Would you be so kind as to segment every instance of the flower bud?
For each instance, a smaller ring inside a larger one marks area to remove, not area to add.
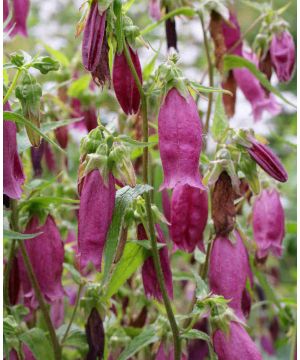
[[[107,234],[112,218],[115,201],[115,180],[110,172],[108,176],[108,183],[105,185],[103,178],[98,169],[94,169],[85,175],[81,183],[80,203],[78,225],[78,249],[80,261],[80,269],[83,270],[87,266],[89,262],[92,262],[98,272],[101,270],[102,255],[104,248]]]
[[[260,259],[265,258],[271,251],[274,256],[280,257],[282,254],[282,243],[285,233],[285,228],[284,211],[280,199],[279,193],[274,189],[264,189],[261,193],[255,200],[253,207],[253,232],[255,241],[257,245],[257,249],[256,256]]]
[[[197,245],[202,252],[205,252],[203,237],[203,233],[207,222],[208,214],[208,199],[207,192],[198,188],[192,187],[186,184],[183,185],[179,184],[175,186],[172,196],[171,205],[171,221],[170,232],[172,239],[179,249],[192,253]]]
[[[250,155],[263,170],[273,178],[278,181],[282,182],[286,182],[288,179],[288,175],[286,171],[278,157],[272,152],[270,148],[256,140],[256,139],[248,133],[247,139],[252,145],[246,149]]]
[[[93,308],[88,318],[87,323],[85,327],[86,331],[86,336],[89,348],[87,356],[87,359],[103,359],[105,340],[105,335],[104,331],[103,322],[96,308]]]
[[[21,36],[28,37],[27,31],[27,27],[26,23],[29,11],[30,4],[29,0],[12,0],[12,17],[4,30],[8,33],[11,29],[10,36],[13,37],[18,34],[23,35]],[[8,16],[9,12],[8,1],[3,1],[3,20],[5,21]]]
[[[245,319],[242,310],[242,300],[243,292],[246,286],[247,279],[251,277],[250,267],[248,257],[248,253],[238,232],[235,230],[233,234],[235,239],[234,245],[228,238],[221,236],[217,236],[213,242],[210,258],[209,271],[209,282],[211,291],[215,294],[222,295],[226,299],[230,300],[229,305],[241,319]]]
[[[254,342],[243,327],[242,325],[236,322],[230,322],[230,332],[228,335],[222,332],[222,330],[218,329],[214,332],[213,337],[213,342],[214,350],[217,355],[219,360],[263,360],[262,356],[259,351]]]
[[[26,249],[31,263],[42,293],[47,302],[52,303],[62,297],[63,297],[64,293],[61,281],[63,268],[64,254],[64,249],[62,240],[58,229],[52,216],[48,215],[44,224],[42,226],[38,218],[35,214],[30,220],[26,227],[25,234],[30,234],[41,233],[41,234],[32,239],[24,240]],[[20,253],[18,258],[21,282],[24,295],[24,302],[29,308],[33,309],[37,308],[38,304],[34,291],[29,280],[21,254]]]
[[[152,256],[150,256],[144,263],[142,267],[142,276],[144,288],[145,292],[148,297],[153,297],[162,302],[162,295],[158,280],[157,279],[156,273]],[[165,246],[159,250],[159,254],[160,258],[161,266],[164,277],[165,284],[167,292],[170,298],[173,298],[173,291],[172,276],[168,254],[168,250],[166,246]],[[140,223],[137,228],[137,234],[138,240],[147,240],[148,238],[144,226]],[[158,237],[156,242],[166,244],[163,233],[159,225],[157,223],[156,229]]]
[[[158,121],[159,148],[164,174],[164,181],[159,190],[166,188],[174,188],[177,183],[186,184],[201,189],[205,189],[201,182],[199,168],[199,163],[202,141],[202,132],[201,123],[195,101],[190,94],[185,98],[180,94],[176,88],[172,88],[168,93],[160,109]]]
[[[149,0],[149,14],[153,19],[159,21],[161,17],[160,0]]]
[[[64,126],[62,126],[54,130],[55,136],[61,148],[66,149],[68,144],[68,126],[66,125]]]
[[[288,82],[292,78],[295,66],[295,46],[293,38],[291,34],[286,30],[280,33],[273,35],[271,42],[270,49],[270,53],[271,57],[272,65],[280,82]]]
[[[23,168],[21,160],[18,153],[17,144],[17,136],[16,138],[17,130],[15,122],[5,120],[3,123],[3,193],[11,198],[16,199],[20,199],[22,192],[22,186],[25,180],[25,176],[23,172]],[[10,111],[10,107],[8,101],[4,106],[4,111]]]
[[[45,149],[45,160],[47,167],[50,172],[54,172],[56,169],[56,163],[54,154],[51,148],[49,143],[47,142],[44,143]]]
[[[113,69],[113,84],[116,96],[118,101],[124,112],[128,115],[137,113],[139,109],[140,103],[140,94],[126,59],[124,51],[120,54],[116,53],[114,60]],[[142,84],[142,72],[140,63],[138,55],[136,51],[134,51],[128,46],[132,62],[134,66],[139,78]]]
[[[89,107],[87,110],[83,111],[84,121],[85,126],[88,132],[89,132],[94,129],[98,126],[96,109],[93,107]]]
[[[32,165],[35,177],[40,177],[42,173],[42,167],[41,163],[44,152],[44,147],[45,149],[44,142],[44,138],[41,143],[38,147],[31,147],[31,157]]]
[[[175,18],[170,18],[165,21],[165,26],[167,45],[167,49],[173,48],[173,49],[177,50],[177,40],[176,25]],[[166,14],[168,13],[168,9],[166,7]]]

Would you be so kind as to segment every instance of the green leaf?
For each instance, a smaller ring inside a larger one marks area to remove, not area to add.
[[[88,74],[81,77],[73,82],[72,83],[68,89],[68,95],[71,97],[76,97],[74,98],[80,97],[81,93],[87,89],[88,89],[90,82],[91,79],[89,74]]]
[[[65,198],[58,197],[54,197],[38,196],[39,197],[35,197],[28,199],[20,204],[20,208],[21,208],[33,205],[31,204],[39,205],[43,205],[43,206],[51,204],[79,204],[81,200]]]
[[[221,94],[218,94],[215,105],[215,109],[213,121],[211,129],[212,135],[215,141],[219,142],[224,135],[224,133],[228,128],[228,121],[224,108]]]
[[[36,233],[32,234],[24,234],[20,233],[10,230],[5,230],[4,228],[3,233],[3,237],[7,239],[19,240],[23,240],[30,239],[34,238],[42,234],[43,232]]]
[[[51,122],[46,123],[41,125],[40,130],[45,134],[60,127],[71,124],[71,123],[75,123],[83,119],[81,118],[76,118],[74,119],[68,119],[59,121]],[[31,147],[31,144],[26,133],[25,129],[22,130],[22,131],[17,134],[17,136],[18,152],[21,153]]]
[[[3,111],[3,119],[6,120],[12,121],[25,125],[30,128],[36,132],[48,142],[50,143],[57,149],[61,152],[65,154],[65,152],[56,142],[51,139],[46,135],[38,128],[31,122],[22,116],[22,115],[12,112],[5,111],[4,113]]]
[[[76,284],[81,285],[83,282],[83,280],[80,273],[75,269],[73,265],[67,263],[63,263],[63,267],[71,274],[72,278]]]
[[[157,329],[152,326],[148,326],[143,330],[141,334],[131,340],[128,345],[119,357],[119,360],[127,360],[143,348],[159,340],[159,338],[157,334]]]
[[[182,334],[182,337],[188,339],[195,340],[193,339],[198,339],[203,340],[209,343],[210,343],[210,338],[208,334],[204,332],[200,331],[196,329],[190,329],[190,330]]]
[[[107,299],[111,298],[119,289],[123,285],[127,279],[131,277],[133,273],[137,270],[138,267],[142,265],[145,260],[149,255],[149,251],[145,249],[137,244],[130,242],[125,245],[124,252],[120,260],[117,264],[110,279],[107,289],[106,296]]]
[[[241,57],[234,55],[227,55],[225,56],[224,57],[224,71],[228,71],[235,68],[247,68],[260,82],[266,89],[273,93],[288,104],[296,109],[296,105],[295,105],[285,98],[278,89],[272,86],[263,73],[259,71],[255,64],[242,57]]]
[[[126,135],[119,135],[116,140],[119,140],[135,147],[139,147],[143,148],[149,146],[153,146],[157,144],[157,142],[143,142],[135,140],[132,138]]]
[[[196,289],[195,293],[197,300],[201,300],[208,296],[209,292],[208,286],[207,285],[203,279],[201,278],[199,274],[198,274],[194,271],[192,271],[196,282]]]
[[[286,232],[292,234],[297,234],[297,222],[287,222],[286,225]]]
[[[83,348],[87,347],[87,342],[85,333],[81,328],[74,324],[72,324],[67,337],[65,341],[64,340],[64,345],[77,347],[78,348]],[[55,331],[59,340],[60,341],[61,341],[66,331],[68,325],[66,324],[65,324],[61,326]]]
[[[31,66],[39,70],[42,74],[46,74],[51,71],[58,71],[60,66],[58,61],[52,59],[51,57],[47,56],[43,56],[36,59],[35,59]]]
[[[20,340],[26,344],[29,348],[37,360],[52,360],[54,359],[54,355],[52,347],[49,342],[45,334],[41,329],[37,328],[33,328],[20,335]]]
[[[212,92],[220,93],[224,93],[230,95],[232,95],[233,94],[229,91],[221,88],[217,88],[213,87],[205,86],[198,84],[197,82],[189,81],[189,83],[194,90],[204,93],[214,93]]]
[[[121,189],[117,191],[115,207],[112,221],[109,230],[107,237],[104,253],[105,264],[104,265],[103,283],[107,280],[111,266],[112,265],[117,248],[126,208],[130,206],[135,198],[152,189],[150,185],[138,185],[134,188],[126,186]]]
[[[155,53],[155,54],[148,64],[147,63],[143,69],[143,78],[145,82],[150,76],[153,73],[156,62],[160,49]]]
[[[42,42],[41,42],[49,54],[53,56],[58,62],[59,60],[60,64],[66,67],[68,67],[70,63],[68,59],[65,54],[61,52]]]

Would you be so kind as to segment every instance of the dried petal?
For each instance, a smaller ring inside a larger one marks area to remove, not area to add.
[[[89,262],[93,263],[97,271],[101,270],[102,253],[104,248],[107,234],[112,218],[115,201],[115,182],[112,174],[109,174],[108,185],[105,184],[101,175],[98,169],[95,169],[87,174],[83,179],[82,188],[80,196],[80,204],[78,226],[78,248],[80,260],[80,268],[83,270]]]
[[[235,113],[236,95],[236,91],[237,85],[232,71],[230,71],[226,80],[222,82],[222,88],[231,92],[232,94],[233,95],[229,95],[224,93],[222,97],[223,98],[223,102],[226,114],[229,118],[233,117]]]
[[[90,360],[103,359],[105,340],[105,336],[103,324],[101,317],[96,308],[93,308],[89,316],[86,326],[86,335],[89,348],[86,360]]]
[[[280,194],[274,189],[269,190],[263,190],[259,196],[255,200],[253,207],[253,232],[257,247],[256,256],[260,259],[266,257],[271,251],[274,256],[280,257],[282,254],[282,243],[285,233],[284,211],[280,199]]]
[[[223,22],[222,18],[217,12],[213,11],[211,13],[211,18],[209,27],[210,31],[211,37],[213,40],[214,44],[215,60],[217,69],[222,73],[223,71],[223,56],[225,55],[226,51],[226,46],[223,31]]]
[[[159,147],[164,173],[164,181],[159,190],[166,188],[174,188],[177,183],[185,184],[202,189],[205,189],[201,182],[199,170],[199,160],[202,142],[202,133],[201,122],[198,113],[197,107],[195,102],[190,94],[186,100],[176,89],[172,88],[168,93],[160,109],[158,120]]]
[[[106,83],[110,84],[111,80],[109,66],[109,61],[108,57],[109,49],[106,37],[106,35],[104,35],[103,43],[101,49],[100,61],[99,62],[95,70],[93,71],[92,72],[92,76],[94,81],[98,86],[102,86]]]
[[[171,208],[171,222],[170,231],[172,239],[179,249],[192,253],[197,245],[204,253],[205,251],[203,240],[203,233],[207,222],[208,214],[208,199],[207,192],[190,186],[186,184],[182,185],[178,184],[175,188],[172,195]]]
[[[128,115],[137,113],[140,105],[140,94],[135,82],[134,78],[127,63],[127,61],[124,52],[120,54],[116,54],[115,57],[113,67],[113,84],[116,96],[118,101],[124,112]],[[137,52],[134,51],[128,46],[132,61],[137,73],[141,83],[142,83],[142,74],[141,67],[139,59]]]

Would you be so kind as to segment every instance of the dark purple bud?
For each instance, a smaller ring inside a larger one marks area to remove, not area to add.
[[[206,341],[197,339],[189,341],[188,346],[188,360],[203,360],[207,358],[209,354],[209,349]],[[204,318],[204,319],[198,322],[193,328],[203,332],[208,333],[208,323],[206,318]]]
[[[93,0],[90,9],[86,24],[84,30],[83,34],[82,47],[82,56],[83,64],[86,69],[91,72],[95,71],[100,61],[102,45],[105,34],[106,16],[106,11],[100,14],[98,8],[98,0]]]
[[[105,340],[105,336],[103,324],[102,320],[96,308],[93,308],[90,314],[85,328],[86,330],[86,335],[89,348],[86,360],[95,360],[99,359],[99,360],[103,359]]]
[[[247,289],[245,288],[242,295],[242,301],[241,303],[242,311],[245,317],[248,318],[250,314],[251,308],[251,297]]]
[[[40,177],[42,174],[42,163],[41,165],[43,155],[44,153],[45,146],[44,145],[45,142],[44,139],[43,139],[38,147],[31,147],[31,157],[32,165],[35,177]]]
[[[202,131],[201,124],[196,103],[189,93],[187,100],[180,94],[176,88],[172,88],[168,93],[160,109],[158,120],[159,147],[164,173],[164,181],[159,190],[166,188],[174,188],[177,183],[185,184],[205,190],[201,182],[199,168],[199,161],[202,143]]]
[[[48,215],[44,224],[41,225],[37,216],[33,216],[27,225],[24,233],[26,234],[43,233],[32,239],[25,240],[25,246],[34,271],[42,293],[46,301],[50,303],[61,298],[64,294],[61,281],[63,268],[64,252],[63,243],[58,229],[52,216]],[[38,303],[33,290],[25,268],[21,254],[19,254],[18,261],[19,261],[20,275],[24,296],[24,303],[33,310],[38,306]]]
[[[56,129],[55,130],[55,136],[61,148],[66,149],[68,144],[68,126],[66,125],[64,126],[62,126]]]
[[[268,189],[262,191],[260,195],[255,200],[253,207],[253,231],[254,237],[257,247],[256,256],[260,259],[266,257],[271,252],[275,256],[280,257],[282,254],[282,243],[285,233],[285,221],[284,210],[281,203],[279,193],[274,189],[266,190]]]
[[[278,157],[272,152],[270,148],[256,140],[253,136],[248,135],[247,140],[251,142],[251,146],[246,149],[250,155],[263,170],[273,178],[281,182],[286,182],[288,179],[288,175],[286,171]]]
[[[242,310],[242,298],[244,290],[246,286],[246,282],[250,275],[250,269],[248,253],[239,234],[236,230],[233,232],[235,239],[235,244],[225,237],[216,237],[213,243],[210,259],[209,272],[209,282],[211,291],[215,294],[224,296],[224,298],[230,300],[229,305],[241,319],[245,319]]]
[[[192,187],[186,184],[185,185],[177,184],[173,191],[171,205],[171,221],[170,232],[172,239],[179,249],[192,253],[197,245],[202,252],[205,252],[203,237],[203,233],[207,222],[208,214],[208,201],[207,192],[198,188]]]
[[[88,109],[83,112],[84,120],[85,125],[88,132],[90,132],[90,131],[98,126],[97,120],[97,116],[96,109],[93,107],[89,107]]]
[[[127,61],[124,52],[120,54],[116,54],[114,59],[113,70],[113,84],[116,96],[120,105],[125,113],[128,115],[137,113],[139,109],[140,103],[140,94],[135,82],[134,78],[127,63]],[[142,74],[141,67],[138,55],[136,51],[134,51],[128,46],[132,61],[137,73],[141,83],[142,83]]]
[[[112,218],[115,201],[115,181],[113,175],[110,173],[108,177],[108,182],[106,185],[98,169],[95,169],[87,174],[84,178],[82,182],[80,197],[80,202],[78,226],[78,247],[80,262],[80,269],[82,270],[87,266],[89,262],[92,262],[98,272],[101,270],[102,255],[104,248],[107,234]]]
[[[292,35],[286,30],[282,32],[274,35],[273,35],[270,47],[270,53],[271,57],[272,65],[275,71],[280,82],[288,82],[292,78],[295,66],[295,46],[294,41]]]
[[[54,172],[56,169],[56,163],[54,154],[49,143],[47,142],[45,142],[45,160],[47,167],[49,171]]]
[[[20,199],[22,192],[22,186],[25,180],[22,163],[18,153],[17,144],[17,137],[16,139],[17,129],[15,123],[10,121],[4,121],[3,124],[3,193],[11,198],[16,199]],[[4,111],[10,111],[10,107],[7,102],[4,106]]]
[[[231,12],[229,20],[230,24],[223,21],[222,25],[222,29],[225,43],[227,50],[231,50],[232,49],[231,53],[236,54],[234,55],[242,56],[242,50],[243,42],[239,40],[241,40],[241,34],[240,27],[235,14]]]
[[[13,0],[12,3],[12,18],[5,29],[6,33],[7,32],[11,29],[10,36],[12,37],[18,34],[22,35],[22,36],[26,37],[28,36],[27,31],[27,26],[26,24],[29,11],[30,4],[29,0]],[[7,1],[4,1],[4,18],[6,19],[8,15],[8,5]]]
[[[276,353],[272,339],[273,338],[269,337],[271,336],[266,334],[261,337],[260,342],[263,349],[268,355],[273,356],[276,354]]]
[[[161,17],[160,0],[149,0],[149,14],[153,19],[159,21]]]
[[[262,356],[259,351],[254,342],[243,327],[239,323],[235,322],[230,322],[230,334],[223,333],[220,329],[216,330],[213,335],[213,342],[214,350],[218,357],[218,360],[263,360]]]
[[[64,299],[62,296],[61,298],[56,300],[51,304],[50,311],[50,316],[53,324],[56,329],[60,327],[63,324],[64,320]]]
[[[165,21],[165,26],[167,45],[167,49],[173,48],[177,50],[177,40],[176,25],[175,18],[170,18]],[[166,14],[168,13],[168,9],[166,7]]]
[[[152,257],[150,256],[144,263],[142,267],[142,276],[144,288],[145,292],[148,297],[153,297],[162,302],[162,296],[159,284],[158,282]],[[168,250],[166,246],[165,246],[159,250],[160,260],[166,286],[167,292],[170,298],[173,298],[173,291],[172,276],[168,254]],[[138,240],[147,240],[148,238],[145,229],[142,224],[138,224],[137,233]],[[157,238],[158,243],[166,244],[163,233],[159,225],[157,223],[156,228],[158,237]]]

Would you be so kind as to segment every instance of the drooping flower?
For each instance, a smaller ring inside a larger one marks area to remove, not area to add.
[[[145,292],[147,296],[156,298],[157,300],[162,301],[162,295],[155,271],[154,263],[152,257],[149,257],[144,263],[142,267],[142,276]],[[170,298],[173,298],[173,293],[172,274],[171,272],[168,254],[168,250],[166,246],[165,246],[159,250],[160,260],[166,286],[167,292]],[[144,226],[140,223],[137,228],[137,234],[138,240],[147,240],[148,238]],[[163,233],[159,225],[156,225],[157,239],[158,243],[166,244]]]
[[[12,0],[12,17],[4,30],[7,32],[11,30],[10,34],[11,38],[18,34],[23,35],[21,36],[28,37],[27,29],[27,25],[26,24],[29,11],[30,4],[29,0]],[[8,0],[3,1],[3,16],[4,22],[8,18],[9,12]]]
[[[281,109],[279,105],[276,101],[272,94],[267,95],[264,90],[259,81],[248,69],[244,68],[235,68],[233,72],[237,85],[241,90],[246,98],[250,103],[252,107],[253,116],[255,121],[259,121],[261,118],[264,111],[268,111],[270,113],[275,116],[280,113]],[[253,63],[258,67],[258,60],[255,54],[249,52],[243,51],[243,57]]]
[[[288,175],[286,171],[278,157],[274,154],[270,148],[265,145],[261,143],[252,136],[248,134],[247,139],[251,144],[247,149],[247,150],[250,155],[261,168],[268,174],[273,178],[281,182],[286,182],[288,179]]]
[[[257,247],[256,255],[259,259],[264,258],[271,252],[275,256],[280,257],[282,254],[282,242],[285,234],[284,213],[279,194],[275,189],[264,189],[261,193],[255,200],[253,207],[253,231],[254,237]]]
[[[80,267],[82,270],[87,266],[89,262],[92,262],[98,272],[101,270],[102,255],[104,248],[107,234],[112,218],[115,201],[115,181],[113,175],[110,173],[108,177],[108,182],[106,185],[98,169],[95,169],[88,173],[81,182],[80,203],[78,225],[78,248],[80,263]]]
[[[17,146],[17,137],[16,139],[17,129],[15,123],[10,121],[4,121],[3,124],[3,193],[11,198],[16,199],[20,199],[22,192],[22,186],[25,180],[22,163],[18,153]],[[4,111],[10,111],[10,107],[8,101],[4,106]]]
[[[242,52],[243,42],[239,40],[241,40],[241,33],[239,23],[238,23],[236,15],[232,12],[230,12],[230,16],[229,18],[230,26],[227,22],[223,21],[222,24],[222,30],[224,38],[225,44],[228,51],[229,49],[231,54],[232,53],[239,56],[242,56]]]
[[[242,310],[242,298],[244,290],[246,286],[247,279],[250,278],[250,268],[248,254],[239,233],[235,229],[234,233],[235,240],[235,244],[225,237],[220,236],[216,238],[213,243],[210,259],[209,270],[209,282],[211,291],[215,294],[221,295],[230,301],[228,305],[235,311],[236,315],[243,319],[244,317]]]
[[[50,303],[61,298],[64,294],[61,280],[63,268],[64,252],[63,243],[58,229],[52,216],[48,215],[44,224],[41,225],[38,217],[34,215],[30,220],[25,229],[25,234],[29,234],[42,233],[33,238],[25,241],[25,246],[34,271],[42,293],[46,301]],[[19,260],[20,275],[23,292],[24,294],[25,304],[32,309],[35,309],[38,305],[37,300],[26,271],[22,256],[19,253],[18,262]]]
[[[164,181],[159,190],[166,188],[174,188],[178,183],[185,184],[201,189],[205,189],[201,182],[199,168],[199,160],[202,143],[202,131],[201,124],[196,104],[190,93],[186,100],[176,88],[172,88],[168,93],[160,109],[158,120],[159,148],[164,174]]]
[[[224,334],[220,328],[216,330],[213,335],[213,342],[214,350],[217,355],[219,360],[263,360],[262,356],[259,351],[254,342],[243,327],[239,323],[235,322],[230,322],[230,334]]]
[[[208,201],[207,192],[198,188],[192,187],[186,184],[183,185],[179,184],[174,187],[171,203],[171,221],[170,232],[172,239],[179,249],[189,252],[195,251],[194,250],[197,245],[201,251],[205,252],[203,240],[203,233],[207,222],[208,214]]]
[[[116,53],[114,60],[113,69],[113,84],[116,96],[118,101],[124,112],[128,115],[137,113],[139,109],[140,103],[140,94],[137,86],[126,59],[124,51],[120,54]],[[136,51],[134,51],[128,46],[132,62],[135,68],[141,83],[142,83],[142,74],[141,67],[138,55]]]
[[[165,21],[165,30],[166,34],[167,48],[168,50],[172,48],[176,50],[177,50],[177,38],[176,25],[175,18],[170,18]],[[168,9],[166,6],[166,13],[168,13]]]
[[[280,82],[288,82],[292,78],[295,66],[295,46],[293,38],[291,34],[286,30],[280,33],[273,35],[271,42],[270,49],[270,53],[271,57],[272,65]]]
[[[161,17],[160,0],[149,0],[149,14],[153,19],[159,21]]]

